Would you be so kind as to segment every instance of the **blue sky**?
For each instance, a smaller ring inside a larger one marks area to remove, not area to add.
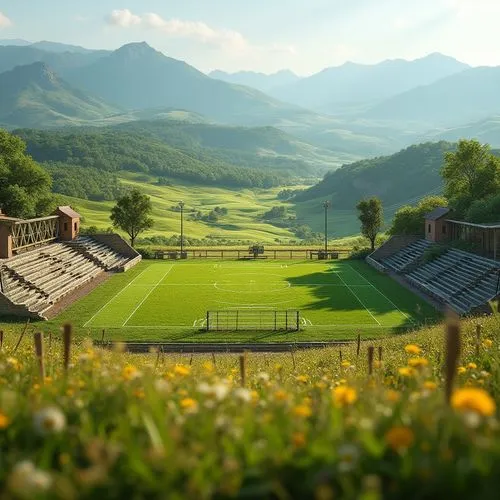
[[[184,60],[204,71],[218,68],[229,71],[248,70],[271,72],[288,67],[300,74],[310,74],[329,66],[338,65],[348,60],[364,63],[373,63],[390,58],[413,59],[434,52],[441,52],[473,65],[500,65],[500,38],[497,34],[500,16],[500,0],[184,0],[0,0],[0,38],[23,38],[31,41],[46,40],[77,44],[92,48],[113,49],[132,41],[146,41],[169,56]]]

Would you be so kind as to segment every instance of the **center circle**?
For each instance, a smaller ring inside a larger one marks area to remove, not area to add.
[[[233,273],[224,275],[214,283],[214,287],[218,290],[227,292],[243,294],[255,294],[274,293],[286,290],[291,286],[289,282],[283,279],[282,275],[266,273]]]

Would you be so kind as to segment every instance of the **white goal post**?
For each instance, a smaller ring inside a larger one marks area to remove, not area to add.
[[[206,331],[213,331],[298,331],[300,328],[300,311],[296,310],[252,309],[224,309],[207,311],[206,320]]]

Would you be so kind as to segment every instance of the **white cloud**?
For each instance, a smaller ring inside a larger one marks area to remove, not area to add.
[[[140,16],[135,15],[128,9],[116,9],[118,10],[113,10],[107,19],[107,22],[112,25],[122,27],[128,27],[140,24],[141,20]]]
[[[10,26],[13,24],[11,20],[5,15],[1,12],[0,13],[0,29],[3,28],[5,28]]]
[[[295,55],[297,50],[292,46],[280,45],[276,44],[269,46],[256,45],[247,40],[242,34],[236,31],[225,29],[216,29],[203,22],[177,19],[165,19],[158,14],[152,12],[141,15],[137,15],[126,9],[121,10],[114,10],[107,18],[108,23],[118,27],[127,28],[139,25],[144,28],[154,30],[167,37],[193,41],[237,55],[245,54],[245,56],[256,55],[266,52],[271,52],[281,54]]]
[[[213,28],[202,22],[190,21],[186,21],[178,19],[164,19],[156,13],[148,13],[141,17],[143,24],[148,27],[159,30],[167,36],[175,38],[183,38],[195,40],[203,43],[213,45],[217,47],[224,47],[239,50],[246,50],[250,44],[240,33],[228,30],[218,30]]]

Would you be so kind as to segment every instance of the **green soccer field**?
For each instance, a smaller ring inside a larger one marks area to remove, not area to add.
[[[104,329],[106,338],[125,340],[156,340],[194,342],[284,341],[289,340],[303,341],[348,339],[360,333],[365,337],[375,337],[415,326],[437,317],[437,313],[427,304],[403,287],[359,261],[340,261],[331,263],[282,261],[220,261],[216,262],[196,261],[168,262],[144,261],[128,273],[116,275],[54,320],[52,324],[70,320],[82,331],[98,338]],[[205,331],[207,310],[222,310],[257,311],[262,310],[300,310],[300,331],[294,333],[272,332],[227,332]]]

